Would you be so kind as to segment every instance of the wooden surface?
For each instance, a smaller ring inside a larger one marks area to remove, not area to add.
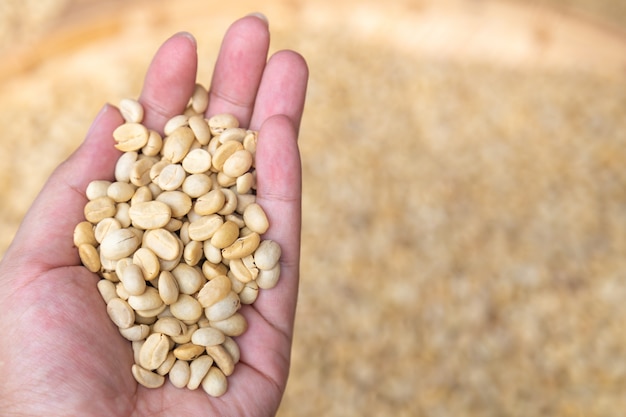
[[[77,147],[102,103],[137,96],[148,61],[162,41],[178,30],[189,30],[199,39],[199,82],[208,82],[221,38],[231,20],[257,9],[269,16],[274,49],[291,48],[301,52],[309,62],[311,77],[301,138],[304,177],[302,271],[291,377],[279,416],[327,416],[483,416],[578,415],[620,416],[626,408],[626,340],[623,336],[626,314],[626,48],[616,2],[552,1],[526,2],[450,0],[381,2],[369,1],[304,1],[232,2],[227,6],[197,0],[104,2],[60,0],[30,15],[8,1],[2,18],[8,23],[0,41],[0,122],[5,132],[0,140],[1,254],[9,243],[23,214],[53,168]]]

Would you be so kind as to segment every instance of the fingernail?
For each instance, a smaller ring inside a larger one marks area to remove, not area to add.
[[[267,24],[269,24],[268,18],[262,13],[258,12],[254,12],[249,14],[246,16],[250,16],[255,17],[263,21]]]
[[[197,43],[196,39],[191,33],[184,31],[177,33],[177,36],[183,36],[187,38],[197,47]]]

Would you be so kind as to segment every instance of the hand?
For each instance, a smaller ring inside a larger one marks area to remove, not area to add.
[[[0,408],[4,416],[267,416],[275,414],[285,388],[288,372],[299,275],[301,172],[297,138],[303,107],[308,74],[306,63],[296,52],[279,51],[268,60],[269,34],[266,21],[255,16],[248,16],[233,23],[224,38],[212,79],[208,116],[224,112],[235,113],[243,126],[259,131],[257,154],[258,193],[257,200],[266,210],[271,226],[264,237],[278,242],[283,250],[280,281],[274,289],[261,291],[255,304],[241,309],[250,324],[247,332],[238,339],[242,359],[229,379],[229,391],[220,398],[211,398],[202,390],[177,389],[167,382],[159,389],[148,389],[138,385],[129,371],[133,362],[131,347],[110,320],[96,286],[98,277],[82,267],[72,238],[75,225],[83,219],[86,185],[94,179],[113,179],[114,165],[120,153],[113,147],[112,131],[124,121],[116,107],[107,104],[100,112],[86,136],[84,143],[51,176],[28,212],[0,266]],[[156,54],[148,70],[140,99],[146,111],[144,122],[149,128],[161,131],[168,118],[183,111],[196,82],[197,58],[195,40],[188,34],[178,34],[166,41]]]

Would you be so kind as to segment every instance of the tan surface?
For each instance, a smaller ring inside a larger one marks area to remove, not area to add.
[[[208,81],[220,38],[232,19],[258,8],[270,16],[274,49],[293,48],[305,54],[311,69],[311,80],[301,139],[304,169],[303,263],[292,372],[280,415],[315,416],[411,415],[438,416],[622,415],[626,405],[626,342],[623,331],[626,320],[626,81],[626,47],[619,30],[579,20],[578,15],[500,1],[398,1],[384,7],[377,1],[265,2],[242,1],[214,12],[194,0],[139,2],[112,2],[97,5],[67,0],[42,11],[44,18],[3,10],[13,21],[27,22],[2,37],[0,75],[0,122],[4,127],[0,169],[1,223],[0,254],[6,248],[23,214],[52,169],[77,146],[102,102],[138,95],[143,73],[154,50],[169,34],[182,29],[195,33],[200,44],[200,81]],[[574,5],[617,24],[622,9],[617,1],[555,1],[551,4]],[[17,48],[11,42],[21,39],[28,48]]]

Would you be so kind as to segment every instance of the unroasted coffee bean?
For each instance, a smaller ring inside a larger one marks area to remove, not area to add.
[[[139,365],[143,368],[149,370],[154,370],[160,366],[166,359],[169,351],[169,345],[170,341],[167,335],[159,333],[152,333],[141,347],[139,355]]]
[[[171,272],[177,282],[180,293],[191,295],[197,293],[205,283],[206,279],[199,268],[192,267],[184,263],[179,263]]]
[[[264,289],[270,289],[276,286],[278,282],[280,275],[280,263],[277,263],[272,269],[266,270],[260,270],[258,275],[255,281],[259,287],[259,288]]]
[[[210,215],[216,213],[222,209],[226,201],[226,197],[221,189],[215,189],[197,198],[194,206],[194,210],[197,214],[202,215]]]
[[[187,173],[192,174],[202,174],[208,171],[211,167],[211,154],[207,150],[200,148],[196,148],[198,149],[191,150],[185,157],[182,162],[182,166]]]
[[[196,115],[189,118],[188,122],[189,126],[192,130],[195,136],[197,141],[202,145],[207,145],[211,139],[211,133],[207,122],[202,115]]]
[[[119,110],[126,122],[135,123],[140,123],[143,121],[144,111],[143,107],[137,100],[126,98],[120,100],[119,106]]]
[[[131,229],[118,229],[107,234],[100,245],[100,252],[103,257],[112,260],[118,260],[133,254],[135,250],[139,247],[140,241],[137,235]]]
[[[233,360],[233,361],[236,365],[239,362],[240,358],[240,351],[239,347],[237,343],[232,337],[226,336],[224,343],[222,345],[224,348],[229,354]]]
[[[173,315],[175,317],[185,322],[194,322],[198,320],[202,315],[202,307],[198,301],[193,297],[189,295],[185,294],[180,294],[178,300],[174,303],[170,305],[170,311]]]
[[[189,363],[188,361],[184,360],[177,359],[176,361],[170,370],[169,375],[169,380],[174,386],[178,388],[182,388],[186,386],[189,381],[191,373]]]
[[[116,219],[112,217],[107,217],[96,224],[95,228],[93,229],[93,233],[98,244],[103,242],[105,236],[111,231],[117,230],[122,228],[121,223]]]
[[[206,346],[213,346],[218,345],[224,342],[225,338],[225,334],[220,330],[216,328],[208,327],[197,329],[192,335],[191,342],[197,345]]]
[[[139,123],[127,122],[114,130],[113,137],[117,143],[115,146],[117,149],[125,152],[130,151],[135,151],[140,149],[147,144],[149,135],[148,129]]]
[[[281,256],[281,249],[279,245],[275,241],[269,240],[265,240],[259,244],[259,246],[254,253],[254,262],[257,267],[262,270],[269,270],[273,268],[278,262]]]
[[[158,388],[163,385],[165,381],[165,377],[153,372],[147,370],[136,364],[133,364],[131,368],[132,374],[137,382],[146,387],[151,388]]]
[[[264,210],[258,203],[252,203],[247,205],[247,206],[243,212],[243,219],[245,223],[252,231],[262,234],[266,232],[269,227],[269,223],[266,215]]]
[[[189,151],[195,138],[192,129],[186,126],[181,126],[175,130],[164,139],[162,150],[163,157],[171,163],[177,163],[182,161]]]
[[[160,258],[166,260],[175,260],[181,255],[178,241],[172,233],[162,228],[147,230],[144,236],[144,246],[150,249]]]
[[[164,334],[171,337],[176,337],[181,335],[186,332],[187,326],[183,322],[178,319],[174,317],[160,317],[152,326],[152,331],[155,332]]]
[[[236,117],[230,114],[218,114],[213,116],[208,120],[208,124],[213,135],[218,135],[228,128],[234,128],[239,127],[239,123]]]
[[[230,127],[221,132],[218,137],[220,142],[222,144],[228,141],[237,141],[242,143],[246,135],[246,130],[240,128],[234,127]]]
[[[212,234],[211,239],[211,244],[219,249],[227,248],[226,247],[231,245],[239,236],[239,226],[232,221],[228,220],[221,224],[219,228]]]
[[[172,214],[172,210],[166,203],[159,201],[146,201],[133,204],[129,210],[129,216],[134,227],[145,229],[154,229],[163,228],[171,220]]]
[[[143,273],[140,267],[135,264],[131,264],[126,267],[123,272],[119,277],[126,290],[129,295],[140,295],[144,293],[146,289],[146,282],[144,278]]]
[[[190,343],[193,332],[199,328],[198,324],[194,323],[194,324],[188,325],[187,324],[185,332],[179,336],[172,336],[171,339],[179,346],[189,343]]]
[[[84,243],[78,246],[79,256],[83,264],[89,271],[94,272],[98,272],[101,268],[101,263],[99,255],[97,249],[92,244]]]
[[[145,324],[136,324],[132,326],[125,329],[119,329],[120,334],[125,338],[130,341],[138,341],[145,340],[149,335],[151,330],[149,326]]]
[[[234,372],[234,368],[235,364],[233,359],[225,348],[221,345],[217,345],[213,346],[207,346],[206,349],[207,354],[212,357],[215,363],[226,376],[230,375]]]
[[[207,318],[211,321],[217,321],[225,319],[229,317],[239,310],[241,306],[240,298],[239,298],[238,294],[231,290],[224,298],[210,306],[205,309],[205,314]]]
[[[177,301],[180,294],[177,281],[170,271],[162,271],[159,276],[158,287],[158,291],[160,296],[165,305],[170,305]]]
[[[190,364],[190,375],[189,380],[187,386],[188,389],[193,390],[197,389],[200,385],[203,380],[208,373],[210,369],[213,364],[213,358],[207,355],[203,355],[193,360]]]
[[[140,247],[133,255],[132,262],[137,265],[138,265],[141,270],[146,281],[150,281],[154,279],[159,275],[160,269],[160,265],[158,257],[149,249],[144,247]]]
[[[246,283],[243,289],[239,292],[239,296],[242,304],[253,304],[256,300],[258,296],[259,292],[259,286],[255,280]]]
[[[114,202],[110,197],[106,196],[102,196],[89,201],[86,205],[84,209],[84,213],[85,219],[93,224],[96,224],[103,219],[109,217],[113,217],[116,212],[115,200]]]
[[[247,322],[244,316],[241,313],[237,312],[222,320],[212,321],[209,323],[211,327],[218,330],[226,336],[236,337],[242,335],[247,329]],[[224,342],[222,341],[220,344]]]
[[[106,304],[114,298],[117,298],[117,296],[115,288],[115,284],[109,280],[105,279],[98,280],[97,286],[100,294]]]
[[[94,200],[101,197],[106,197],[108,189],[112,182],[107,180],[95,180],[90,182],[85,190],[85,194],[88,200]],[[117,164],[120,164],[119,160]],[[128,158],[128,156],[125,157]]]
[[[189,343],[181,344],[173,350],[174,354],[178,359],[183,360],[189,361],[194,359],[200,356],[205,350],[205,346],[196,345],[190,342]]]
[[[135,313],[131,306],[125,301],[119,298],[112,298],[107,304],[107,312],[112,321],[121,329],[125,329],[130,327],[134,324],[135,320]]]
[[[160,375],[167,375],[177,360],[177,359],[172,351],[170,351],[164,362],[156,369],[156,373]]]
[[[172,217],[177,218],[181,218],[189,213],[192,207],[193,202],[189,196],[181,191],[176,190],[172,191],[168,191],[162,192],[156,197],[156,201],[160,201],[168,205],[171,209]]]
[[[231,291],[232,285],[230,279],[224,275],[220,275],[207,282],[199,292],[197,298],[201,305],[205,308],[210,307],[227,296]]]
[[[176,130],[182,127],[188,126],[188,122],[189,116],[184,114],[179,114],[181,115],[176,115],[172,117],[165,123],[164,130],[165,135],[170,135]]]
[[[208,394],[213,397],[219,397],[226,393],[228,387],[228,383],[225,375],[219,368],[215,367],[211,367],[202,382],[202,387],[204,391]]]
[[[107,196],[113,199],[117,203],[129,201],[135,193],[136,187],[132,184],[125,182],[116,181],[109,186],[107,190]]]
[[[226,259],[233,259],[242,258],[251,254],[257,249],[260,243],[260,237],[258,233],[253,232],[248,235],[239,238],[233,243],[227,247],[222,250],[222,256]]]
[[[147,311],[159,308],[162,306],[163,302],[156,288],[149,286],[147,286],[145,290],[142,294],[138,295],[129,295],[128,299],[128,303],[132,308],[136,310]]]

